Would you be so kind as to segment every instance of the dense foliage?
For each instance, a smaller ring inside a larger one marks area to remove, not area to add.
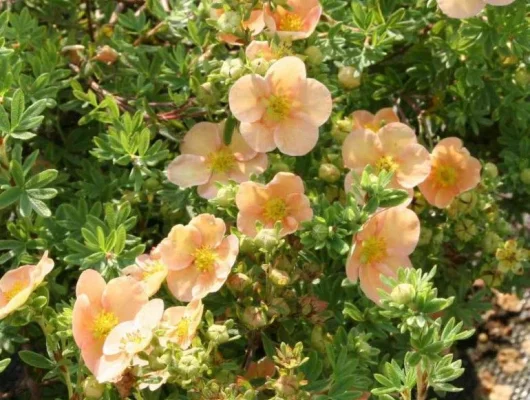
[[[529,287],[528,206],[530,199],[530,4],[526,1],[470,0],[465,10],[459,0],[122,0],[14,0],[0,4],[0,217],[5,228],[0,235],[0,389],[10,398],[201,399],[425,399],[460,390],[453,383],[465,370],[451,351],[456,343],[472,336],[481,313],[489,307],[492,290],[517,291]]]

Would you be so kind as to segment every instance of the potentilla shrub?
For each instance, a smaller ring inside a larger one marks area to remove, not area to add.
[[[0,234],[0,397],[42,399],[201,399],[274,400],[427,399],[458,391],[464,369],[454,350],[472,335],[495,290],[516,292],[528,287],[528,204],[530,200],[530,77],[527,66],[530,62],[530,4],[525,0],[201,0],[98,1],[43,0],[2,2],[0,17],[0,215],[4,228]]]

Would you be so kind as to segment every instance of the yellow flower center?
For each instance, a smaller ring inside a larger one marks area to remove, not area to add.
[[[371,122],[366,124],[365,127],[366,128],[373,131],[373,132],[378,133],[380,129],[386,125],[386,121],[384,120],[382,120],[377,123],[373,122]]]
[[[287,206],[284,200],[279,198],[271,198],[265,203],[263,215],[264,215],[266,219],[273,222],[280,221],[287,216]]]
[[[399,166],[398,165],[394,160],[392,156],[383,156],[377,161],[376,165],[376,169],[378,173],[382,172],[383,171],[389,172],[393,172],[397,170]]]
[[[236,159],[233,153],[227,148],[223,148],[216,152],[210,153],[208,156],[208,163],[212,171],[217,172],[224,173],[229,171],[233,169],[236,163]]]
[[[114,313],[101,310],[93,321],[92,331],[94,338],[98,339],[102,339],[106,338],[112,329],[117,325],[118,325],[119,321],[117,317]]]
[[[202,247],[197,249],[196,249],[193,255],[195,259],[195,265],[197,269],[201,272],[209,272],[213,267],[216,260],[216,254],[211,248],[207,247]]]
[[[288,97],[279,95],[272,95],[268,100],[266,111],[268,118],[272,121],[276,122],[280,122],[286,119],[289,114],[291,110],[291,103]]]
[[[13,284],[13,285],[8,291],[4,292],[4,296],[5,298],[8,302],[10,301],[26,287],[26,286],[23,281],[18,281]]]
[[[126,334],[125,337],[121,340],[121,344],[124,346],[130,343],[139,344],[143,341],[143,337],[139,331],[134,331],[136,332],[131,332]]]
[[[447,187],[452,186],[456,183],[458,176],[457,170],[453,167],[445,165],[441,165],[436,168],[434,173],[436,181],[443,187]]]
[[[142,268],[142,279],[144,280],[149,278],[158,273],[163,271],[164,269],[163,265],[160,262],[156,261],[147,265]]]
[[[362,242],[361,255],[360,259],[363,264],[369,264],[376,263],[382,260],[387,255],[386,244],[385,239],[373,236],[367,239]]]
[[[187,337],[189,332],[189,319],[187,318],[183,318],[178,324],[176,328],[173,332],[173,336],[178,340],[181,340]]]
[[[302,19],[298,15],[294,13],[286,12],[280,19],[279,26],[279,30],[282,31],[293,32],[297,32],[301,31],[303,27],[303,23]]]

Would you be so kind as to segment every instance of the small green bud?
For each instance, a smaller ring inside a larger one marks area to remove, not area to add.
[[[307,56],[307,60],[309,64],[317,66],[317,65],[321,64],[324,58],[324,57],[321,50],[316,46],[309,46],[303,53]]]
[[[353,67],[349,66],[345,66],[340,68],[338,75],[338,79],[340,84],[347,89],[355,89],[361,85],[361,73]]]
[[[474,222],[470,219],[465,218],[458,221],[455,225],[454,231],[457,237],[461,240],[465,242],[469,241],[475,237],[478,231],[476,226]]]
[[[270,65],[270,63],[266,60],[262,58],[258,58],[251,61],[251,68],[254,73],[261,75],[265,75]]]
[[[334,165],[329,163],[325,163],[320,165],[319,170],[319,178],[329,183],[333,183],[337,182],[340,178],[341,177],[341,173],[339,169]]]
[[[264,250],[269,251],[273,250],[279,243],[280,239],[276,230],[264,228],[260,230],[254,239],[254,243],[260,248]]]
[[[100,399],[103,397],[105,389],[105,385],[98,382],[94,376],[88,376],[84,381],[82,385],[83,389],[84,396],[88,399],[92,400],[93,399]]]
[[[515,73],[514,77],[515,81],[518,85],[523,87],[527,86],[530,82],[530,74],[527,67],[524,65],[520,66]]]
[[[252,280],[246,275],[242,273],[231,274],[227,281],[227,285],[229,289],[233,291],[233,292],[240,293],[244,291],[248,288],[249,288],[252,283]]]
[[[197,91],[197,99],[201,105],[210,106],[217,104],[217,98],[215,89],[210,82],[206,82],[199,87]]]
[[[498,234],[494,232],[490,231],[488,231],[485,235],[483,241],[483,248],[485,252],[491,254],[495,253],[497,249],[501,246],[502,240]]]
[[[149,191],[153,191],[159,188],[160,187],[160,183],[159,180],[153,177],[149,177],[146,181],[145,180],[143,185],[145,189]]]
[[[237,79],[243,75],[244,69],[244,65],[240,58],[237,59],[225,60],[221,68],[220,72],[224,77],[233,79]]]
[[[224,12],[220,17],[217,22],[220,32],[230,33],[234,33],[240,28],[241,24],[241,18],[239,13],[233,11]]]
[[[487,177],[492,178],[496,178],[498,175],[498,169],[496,165],[493,163],[489,162],[484,165],[484,173]]]
[[[530,168],[526,168],[520,172],[520,180],[526,185],[530,185]]]
[[[209,339],[213,342],[218,345],[228,342],[230,338],[228,332],[227,327],[224,325],[216,325],[214,324],[208,328],[207,335]]]
[[[392,291],[390,296],[392,300],[396,303],[405,305],[409,303],[413,300],[416,295],[415,288],[410,284],[405,283],[401,284],[398,284]]]
[[[237,186],[231,185],[224,185],[219,189],[217,194],[215,198],[208,201],[216,206],[223,207],[229,207],[235,203],[235,198],[237,191]]]
[[[201,367],[199,361],[192,355],[187,354],[182,357],[178,362],[177,368],[186,376],[193,377],[197,376],[200,371]]]
[[[285,271],[274,268],[269,273],[269,278],[272,283],[276,286],[277,286],[281,287],[286,286],[290,283],[290,279],[289,275]]]
[[[251,306],[247,306],[244,310],[241,318],[243,322],[247,326],[252,329],[258,329],[262,328],[267,325],[267,317],[263,310],[259,307]]]

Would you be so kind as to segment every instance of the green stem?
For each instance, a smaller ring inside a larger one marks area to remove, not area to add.
[[[416,396],[417,400],[425,400],[427,396],[427,386],[426,384],[424,375],[421,369],[420,365],[418,365],[417,368],[417,394]]]

